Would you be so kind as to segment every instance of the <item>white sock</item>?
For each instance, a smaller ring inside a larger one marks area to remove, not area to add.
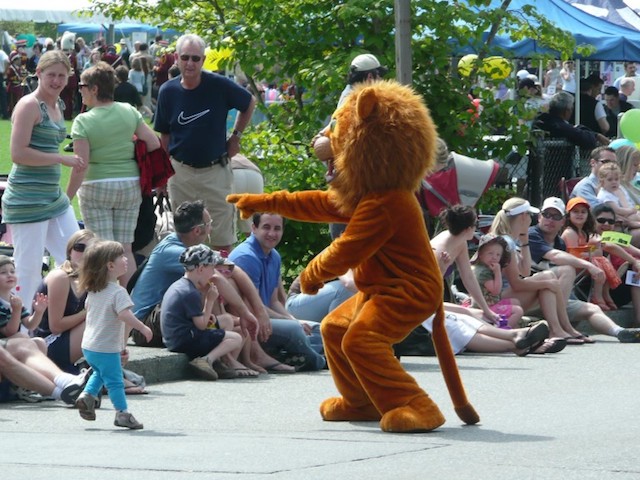
[[[625,330],[621,327],[616,325],[616,326],[613,327],[612,326],[609,334],[612,336],[616,337],[620,331]]]
[[[62,388],[58,386],[55,386],[51,396],[55,399],[58,400],[60,400],[62,391]]]
[[[59,373],[54,379],[54,384],[59,387],[63,389],[68,385],[77,379],[74,375],[64,372]]]

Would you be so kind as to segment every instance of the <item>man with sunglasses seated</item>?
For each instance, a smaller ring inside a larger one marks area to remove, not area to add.
[[[597,197],[599,186],[598,173],[602,165],[608,163],[617,161],[615,150],[607,146],[601,146],[592,150],[590,156],[590,161],[591,173],[579,181],[575,186],[571,193],[570,198],[581,197],[585,199],[592,208],[602,203]]]
[[[549,197],[544,201],[538,217],[538,224],[529,228],[529,246],[532,262],[538,264],[546,261],[559,280],[567,301],[567,312],[571,323],[588,322],[593,330],[598,333],[615,337],[622,343],[640,343],[640,328],[623,328],[618,325],[610,318],[595,304],[569,298],[575,281],[576,269],[588,269],[592,273],[592,277],[605,274],[594,265],[567,252],[565,242],[561,239],[560,234],[565,224],[565,206],[561,199],[554,197]],[[594,343],[592,339],[586,335],[582,335],[572,340],[572,344],[583,343]],[[529,315],[541,316],[539,312],[525,312]]]
[[[157,103],[154,129],[160,133],[162,145],[170,154],[175,173],[168,183],[169,197],[174,210],[185,201],[204,200],[212,216],[213,227],[209,244],[213,249],[230,251],[236,241],[234,205],[226,202],[226,196],[232,193],[233,174],[229,159],[240,152],[240,139],[251,118],[256,102],[250,92],[232,80],[216,73],[203,71],[206,44],[202,38],[192,33],[180,37],[176,44],[177,62],[181,75],[163,84],[159,91]],[[227,115],[233,109],[238,110],[233,131],[227,138]]]

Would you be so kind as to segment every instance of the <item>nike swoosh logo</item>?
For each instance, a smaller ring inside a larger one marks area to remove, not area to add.
[[[192,115],[186,116],[185,116],[183,111],[181,111],[177,119],[178,124],[182,125],[186,125],[193,122],[198,119],[202,117],[210,112],[210,108],[206,110]]]

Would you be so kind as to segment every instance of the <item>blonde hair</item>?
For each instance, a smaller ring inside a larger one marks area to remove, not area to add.
[[[511,210],[527,203],[527,200],[517,197],[513,197],[504,202],[500,211],[496,215],[490,229],[490,233],[496,235],[512,235],[511,219],[517,218],[517,215],[508,217],[507,212]]]
[[[634,160],[640,159],[640,150],[632,146],[621,146],[616,151],[616,158],[622,174],[620,183],[624,186],[632,199],[636,204],[640,203],[640,191],[632,184],[630,180],[626,178],[627,174],[633,169],[635,169],[634,164]]]
[[[621,177],[622,172],[620,167],[617,163],[611,162],[609,163],[603,164],[598,173],[598,178],[601,184],[608,175],[616,173]]]
[[[102,240],[94,243],[89,247],[85,251],[82,265],[80,269],[79,280],[79,288],[84,291],[94,292],[98,292],[105,289],[109,283],[108,274],[108,264],[115,261],[116,259],[124,254],[124,248],[119,242]]]
[[[38,72],[41,72],[54,65],[61,64],[67,69],[67,73],[71,71],[71,65],[69,60],[66,54],[59,50],[52,50],[44,53],[40,58],[38,62],[37,69]]]
[[[75,232],[69,239],[66,246],[66,260],[59,268],[66,273],[70,277],[76,277],[80,274],[77,266],[72,264],[70,259],[72,250],[75,244],[84,242],[86,244],[88,241],[96,238],[95,233],[90,230],[84,229]]]

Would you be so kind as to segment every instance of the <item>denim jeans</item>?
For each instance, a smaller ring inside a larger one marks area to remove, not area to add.
[[[354,293],[346,288],[338,279],[327,283],[314,295],[305,294],[303,293],[293,295],[287,299],[285,307],[294,317],[315,322],[321,322],[324,317],[342,303],[353,295]]]
[[[272,329],[272,334],[266,342],[262,344],[263,348],[268,352],[279,352],[284,351],[288,356],[301,355],[305,357],[305,363],[302,367],[303,370],[319,370],[325,368],[326,364],[326,360],[322,354],[323,350],[319,324],[314,322],[305,322],[312,325],[312,336],[307,336],[299,321],[287,319],[271,319]]]

